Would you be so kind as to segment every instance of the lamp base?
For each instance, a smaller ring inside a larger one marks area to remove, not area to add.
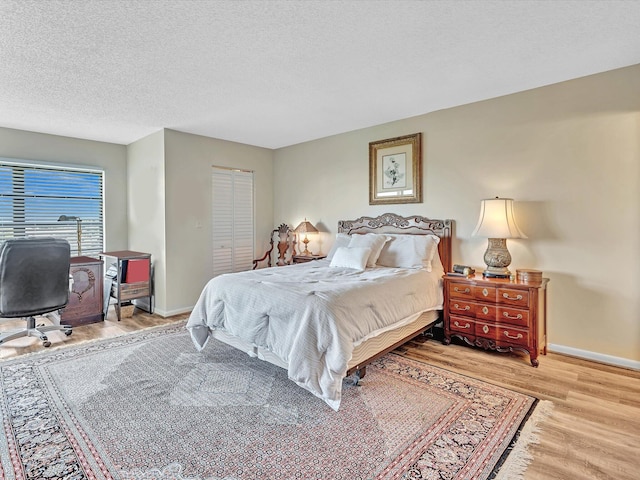
[[[301,252],[301,255],[307,256],[311,256],[313,255],[311,251],[308,250],[308,243],[310,242],[305,234],[305,238],[301,241],[304,243],[304,251]]]
[[[484,260],[487,267],[483,273],[483,277],[496,278],[509,278],[511,273],[507,268],[511,262],[511,256],[506,247],[506,239],[489,238],[487,250],[485,251]]]
[[[510,278],[510,273],[507,269],[507,273],[501,273],[491,272],[487,270],[486,270],[481,274],[486,278]]]

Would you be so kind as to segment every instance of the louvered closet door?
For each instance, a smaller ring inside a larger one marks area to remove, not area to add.
[[[213,195],[213,276],[251,269],[254,256],[253,181],[253,173],[249,172],[219,168],[214,168],[212,177]]]

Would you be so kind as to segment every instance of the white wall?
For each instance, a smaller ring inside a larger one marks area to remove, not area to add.
[[[309,246],[312,251],[328,251],[338,220],[377,215],[388,211],[404,215],[417,214],[434,218],[455,219],[453,261],[482,268],[486,239],[470,237],[479,213],[480,199],[498,196],[515,198],[519,225],[529,238],[507,241],[513,260],[511,268],[535,268],[551,279],[549,290],[549,342],[558,349],[569,347],[572,351],[629,360],[632,367],[640,364],[640,153],[640,65],[437,112],[277,150],[275,154],[274,222],[295,225],[305,217],[325,232]],[[423,204],[376,206],[368,205],[368,142],[423,131]]]
[[[127,185],[126,146],[113,144],[4,128],[0,128],[0,157],[41,161],[47,163],[95,167],[104,169],[105,207],[104,215],[105,227],[105,250],[119,250],[127,247]]]
[[[191,310],[198,298],[204,285],[212,276],[212,165],[250,170],[254,172],[256,254],[261,254],[273,228],[273,150],[169,130],[165,130],[165,185],[166,191],[165,206],[166,212],[165,225],[167,270],[166,274],[167,296],[165,314],[173,314]]]
[[[127,174],[128,180],[128,249],[139,252],[150,253],[154,271],[154,311],[161,314],[168,310],[167,297],[166,221],[165,161],[164,143],[164,131],[158,131],[127,146],[128,168]]]

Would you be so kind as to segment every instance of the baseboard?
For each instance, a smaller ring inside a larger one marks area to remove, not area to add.
[[[630,369],[640,370],[640,361],[637,361],[620,357],[617,357],[579,349],[562,345],[552,344],[547,344],[547,350],[551,352],[577,357],[583,359]]]
[[[173,316],[191,312],[193,310],[193,306],[189,307],[187,307],[178,309],[170,310],[165,310],[157,308],[155,308],[153,313],[165,318]]]

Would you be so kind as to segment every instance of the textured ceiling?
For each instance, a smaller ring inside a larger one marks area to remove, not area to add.
[[[0,0],[0,126],[126,144],[165,128],[271,148],[276,148],[625,66],[640,63],[640,0],[520,1],[322,1],[74,0]]]

